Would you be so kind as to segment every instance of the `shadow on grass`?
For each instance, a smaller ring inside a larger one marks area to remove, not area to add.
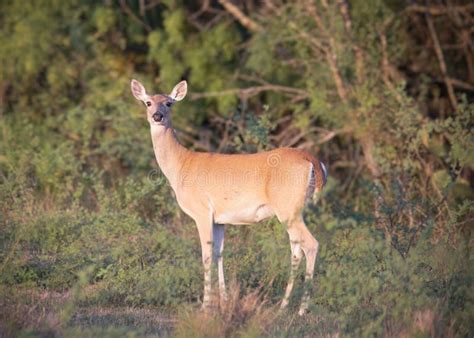
[[[73,327],[77,327],[82,329],[86,329],[90,327],[95,327],[104,328],[115,327],[134,332],[139,335],[147,335],[170,336],[176,321],[168,315],[161,314],[156,308],[117,307],[107,307],[95,306],[77,310],[79,311],[72,317],[70,324]]]

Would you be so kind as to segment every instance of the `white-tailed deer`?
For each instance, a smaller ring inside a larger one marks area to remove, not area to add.
[[[306,260],[306,273],[305,280],[308,284],[312,278],[319,244],[307,228],[302,217],[302,212],[306,201],[314,195],[320,192],[326,182],[327,172],[325,166],[308,152],[291,148],[279,148],[271,151],[253,154],[221,154],[189,151],[179,143],[171,126],[170,110],[174,103],[183,99],[187,92],[187,84],[184,80],[177,84],[169,95],[148,95],[143,85],[135,80],[131,80],[131,90],[135,98],[143,102],[147,108],[147,118],[150,125],[153,147],[158,164],[176,194],[177,201],[182,210],[196,221],[202,249],[202,260],[204,267],[204,285],[203,308],[210,306],[212,278],[211,280],[212,262],[217,262],[220,301],[225,301],[226,295],[222,252],[224,245],[224,224],[251,224],[275,216],[281,222],[286,224],[291,246],[291,273],[281,308],[287,305],[293,286],[296,271],[304,253]],[[309,294],[305,291],[299,313],[304,314],[308,307]]]

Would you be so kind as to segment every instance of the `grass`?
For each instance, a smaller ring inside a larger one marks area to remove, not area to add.
[[[162,313],[154,307],[114,307],[94,306],[80,309],[73,317],[71,321],[71,325],[85,329],[89,327],[97,327],[106,328],[112,326],[114,327],[127,328],[132,331],[137,331],[145,335],[151,335],[166,336],[170,335],[176,320],[168,315]]]
[[[34,336],[85,336],[99,337],[118,334],[143,337],[152,336],[170,336],[176,320],[174,313],[167,308],[166,312],[155,307],[108,306],[77,303],[71,291],[59,292],[52,292],[30,288],[13,289],[2,288],[0,300],[0,337],[9,337],[25,335]]]
[[[277,308],[271,305],[265,300],[265,296],[261,294],[261,289],[256,289],[246,294],[242,293],[241,289],[237,283],[233,282],[229,288],[227,301],[220,306],[216,295],[215,294],[213,304],[216,304],[214,309],[206,311],[198,309],[189,309],[185,311],[180,315],[175,327],[174,336],[183,338],[188,337],[261,337],[269,334],[272,323],[276,320],[278,313]]]
[[[233,281],[228,290],[228,298],[226,303],[219,307],[217,297],[214,298],[214,308],[208,311],[202,311],[198,304],[181,305],[175,308],[159,308],[155,306],[132,307],[128,306],[110,306],[91,304],[87,299],[77,300],[73,289],[63,292],[51,292],[34,288],[2,288],[0,295],[0,306],[2,310],[0,317],[0,337],[32,336],[37,337],[115,337],[119,336],[136,337],[217,337],[251,337],[274,336],[286,337],[294,333],[308,334],[327,329],[320,317],[311,315],[302,318],[298,316],[296,308],[280,312],[277,305],[270,304],[261,288],[247,292],[242,291],[238,284]],[[97,292],[94,288],[86,287],[82,292],[88,296],[92,293]],[[319,326],[319,331],[312,330]],[[325,335],[330,338],[335,335]]]
[[[207,337],[211,338],[230,337],[321,337],[336,338],[345,334],[339,329],[337,320],[323,313],[314,312],[302,317],[297,314],[297,304],[291,304],[287,310],[280,311],[278,305],[268,302],[262,287],[245,293],[234,281],[228,290],[228,298],[226,303],[219,307],[217,296],[214,296],[214,307],[208,311],[202,311],[198,304],[179,305],[174,308],[161,308],[149,305],[140,307],[92,304],[89,298],[98,288],[88,286],[81,290],[83,296],[78,297],[76,287],[63,292],[51,292],[32,287],[15,288],[11,287],[2,287],[0,294],[0,337],[116,337],[120,336],[133,337]],[[389,322],[385,323],[384,337],[430,337],[435,335],[436,317],[431,309],[415,312],[411,327],[402,327],[398,322]],[[448,332],[450,337],[456,336],[453,332]]]

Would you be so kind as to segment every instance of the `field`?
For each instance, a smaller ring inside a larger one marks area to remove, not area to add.
[[[157,1],[8,0],[0,2],[0,204],[0,337],[392,337],[472,337],[474,333],[474,184],[474,30],[474,6],[468,1],[425,3],[382,0],[337,1]],[[312,153],[327,165],[330,175],[318,202],[307,204],[304,214],[307,226],[319,242],[314,281],[304,284],[304,261],[300,267],[288,309],[279,310],[290,272],[290,248],[286,226],[273,219],[246,226],[226,226],[224,263],[229,299],[224,305],[203,313],[203,270],[198,232],[193,221],[180,210],[170,185],[155,161],[144,105],[136,101],[129,89],[132,77],[145,84],[148,90],[167,94],[182,79],[188,80],[187,98],[173,106],[171,116],[178,140],[190,150],[226,153],[251,153],[282,147],[296,147]],[[311,295],[308,315],[298,316],[299,302],[306,289]]]

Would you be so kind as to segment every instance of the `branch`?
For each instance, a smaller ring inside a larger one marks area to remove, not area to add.
[[[120,6],[123,11],[127,14],[134,20],[144,27],[147,32],[151,32],[152,30],[152,28],[147,24],[140,19],[127,5],[125,0],[120,0]]]
[[[394,96],[399,103],[402,104],[403,100],[402,96],[397,91],[395,87],[391,81],[390,80],[390,76],[389,78],[390,71],[389,71],[391,66],[389,60],[387,50],[387,41],[386,36],[384,31],[380,31],[379,34],[380,39],[382,48],[382,78],[385,84],[390,91]]]
[[[145,15],[145,10],[146,12],[145,5],[145,0],[139,0],[139,11],[141,16],[144,17]]]
[[[210,4],[210,0],[204,0],[202,5],[201,6],[199,10],[191,15],[193,18],[197,18],[198,17],[204,13],[209,9]]]
[[[439,40],[431,17],[428,12],[426,15],[426,19],[433,44],[438,60],[440,70],[444,81],[447,88],[449,99],[453,109],[456,110],[457,108],[457,102],[454,90],[451,82],[448,76],[447,69],[442,50],[440,46]]]
[[[380,178],[381,174],[381,171],[377,162],[373,155],[374,143],[372,136],[372,135],[367,132],[366,133],[360,140],[363,149],[363,153],[367,168],[368,168],[374,178],[376,179]]]
[[[467,91],[473,91],[474,93],[474,85],[471,84],[454,78],[449,78],[450,83],[454,86]]]
[[[3,116],[6,100],[6,94],[8,86],[8,83],[5,81],[0,81],[0,118],[4,117]],[[4,128],[4,135],[6,135],[5,132],[6,132]]]
[[[440,5],[430,6],[415,5],[411,5],[406,8],[407,11],[416,13],[427,14],[431,15],[436,16],[447,14],[452,11],[459,12],[463,12],[467,11],[474,10],[474,3],[469,5],[459,6],[444,6]]]
[[[257,32],[262,30],[262,27],[257,23],[244,14],[238,7],[233,4],[228,0],[218,0],[221,5],[233,16],[240,22],[240,24],[249,30],[253,32]]]
[[[162,0],[154,0],[147,4],[145,4],[145,10],[148,10],[153,8],[161,4],[162,2]]]
[[[278,85],[270,84],[259,86],[254,86],[246,88],[236,88],[219,91],[198,93],[191,93],[191,99],[194,100],[211,97],[218,97],[230,95],[238,95],[246,98],[257,95],[265,91],[271,91],[282,92],[288,94],[294,94],[302,96],[309,97],[309,93],[305,90],[296,88]]]
[[[338,0],[339,10],[343,19],[345,30],[351,41],[355,59],[355,64],[357,79],[358,83],[360,84],[364,82],[365,65],[364,64],[364,57],[362,49],[358,46],[352,33],[352,22],[349,9],[348,4],[346,0]]]
[[[321,144],[325,143],[329,141],[333,138],[338,134],[336,131],[332,131],[328,133],[323,137],[319,140],[318,140],[317,144]]]
[[[194,149],[199,149],[207,152],[212,151],[211,147],[209,143],[205,143],[199,140],[195,140],[194,135],[189,135],[189,130],[185,128],[181,130],[177,130],[178,138],[183,139],[194,147]]]
[[[323,23],[318,11],[316,7],[312,1],[307,2],[308,9],[310,13],[313,17],[319,29],[325,36],[329,42],[329,48],[324,49],[327,62],[328,62],[332,76],[336,85],[337,91],[339,96],[343,102],[347,102],[347,92],[345,87],[337,65],[337,57],[334,38],[327,31]]]

